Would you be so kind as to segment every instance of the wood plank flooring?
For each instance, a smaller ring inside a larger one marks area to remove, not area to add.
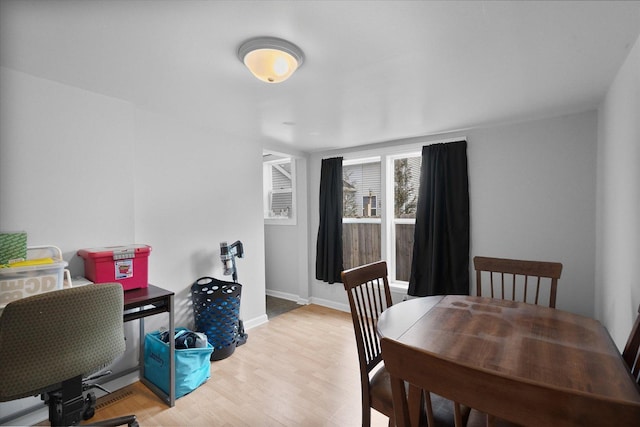
[[[141,426],[316,426],[355,427],[361,425],[359,375],[355,340],[350,314],[315,305],[307,305],[275,317],[265,324],[247,331],[249,335],[247,343],[239,347],[229,358],[211,363],[211,379],[195,391],[177,400],[175,408],[169,408],[143,385],[138,382],[101,399],[95,416],[89,422],[132,413],[136,414]],[[372,427],[387,426],[388,418],[372,410]]]

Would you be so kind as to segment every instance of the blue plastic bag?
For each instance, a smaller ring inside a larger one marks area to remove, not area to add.
[[[213,346],[207,342],[207,348],[175,349],[175,394],[176,398],[184,396],[197,388],[210,378],[210,358],[213,351]],[[169,344],[161,340],[159,330],[145,334],[144,361],[144,377],[163,391],[168,394],[169,386]],[[175,328],[176,334],[188,330],[184,328]]]

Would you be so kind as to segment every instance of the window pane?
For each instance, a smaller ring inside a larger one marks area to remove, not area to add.
[[[412,156],[394,160],[394,218],[403,221],[394,225],[395,237],[395,279],[399,281],[409,281],[411,272],[411,267],[413,248],[415,224],[415,219],[419,186],[421,160],[421,156]]]
[[[374,161],[369,160],[362,163],[347,165],[343,165],[343,218],[357,218],[343,224],[343,260],[345,269],[354,267],[381,260],[381,225],[380,220],[382,187],[381,182],[381,163],[379,159]]]
[[[363,210],[362,217],[377,217],[377,203],[376,196],[363,196]]]
[[[381,223],[366,223],[358,222],[356,223],[343,223],[343,263],[344,269],[348,269],[369,263],[381,260]]]
[[[293,194],[294,188],[293,175],[292,171],[294,170],[291,159],[281,159],[263,164],[265,185],[264,189],[265,219],[293,219],[295,214],[293,207],[294,199]]]
[[[379,218],[381,206],[380,202],[381,188],[381,165],[380,161],[343,166],[343,217],[348,218]]]
[[[394,214],[395,218],[415,218],[419,185],[421,157],[408,157],[394,160]]]
[[[270,217],[277,218],[291,218],[292,210],[291,208],[292,204],[292,192],[286,193],[272,193],[271,204]]]
[[[292,188],[291,169],[291,162],[276,164],[272,165],[272,189],[277,190],[290,189]]]
[[[415,224],[395,224],[395,242],[396,280],[408,282],[410,278],[414,236]]]

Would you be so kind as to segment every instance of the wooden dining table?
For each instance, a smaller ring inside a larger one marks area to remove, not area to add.
[[[573,405],[557,425],[570,425],[577,418],[576,425],[585,424],[600,425],[594,419],[582,420],[593,408],[583,408],[584,402],[595,402],[608,409],[610,403],[620,404],[623,412],[629,410],[635,425],[640,426],[640,390],[604,326],[597,320],[553,308],[505,300],[471,296],[451,295],[410,299],[392,306],[382,313],[377,324],[377,331],[381,338],[388,338],[435,356],[449,365],[481,373],[485,381],[475,385],[482,395],[483,384],[487,386],[487,408],[498,408],[502,415],[515,422],[522,421],[524,415],[537,418],[540,422],[554,420],[556,415],[543,413],[548,409],[563,412],[562,406],[552,409],[562,399],[565,405]],[[531,406],[548,398],[544,408],[529,408],[517,399],[528,397],[539,392],[543,397],[531,399]],[[459,387],[475,387],[461,378]],[[504,410],[497,401],[503,401],[508,408]],[[504,385],[489,388],[494,383]]]

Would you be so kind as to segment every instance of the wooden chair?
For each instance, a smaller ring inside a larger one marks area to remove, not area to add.
[[[541,294],[548,294],[548,307],[555,308],[556,303],[557,282],[560,277],[563,267],[561,263],[551,262],[530,261],[476,256],[473,260],[476,273],[476,295],[537,304],[541,301]],[[488,290],[483,292],[482,276],[488,277]],[[542,286],[548,283],[548,287]]]
[[[521,381],[504,374],[498,374],[456,363],[432,353],[417,349],[387,338],[382,338],[381,345],[384,361],[390,377],[395,413],[396,426],[403,427],[418,426],[415,415],[410,413],[411,406],[407,400],[406,382],[413,388],[422,389],[426,388],[442,396],[469,406],[503,420],[525,426],[581,427],[610,425],[615,426],[625,426],[636,425],[640,419],[640,404],[634,401],[605,398],[593,394],[546,386],[530,381]],[[457,417],[455,427],[461,427],[465,424]]]
[[[372,408],[389,417],[389,425],[394,426],[394,411],[389,376],[382,363],[382,354],[376,327],[379,316],[387,308],[392,305],[391,295],[387,277],[387,266],[385,260],[342,271],[341,276],[347,294],[355,332],[359,360],[361,383],[362,405],[362,426],[370,426]],[[426,403],[434,408],[436,426],[452,425],[454,407],[453,403],[434,395]],[[464,415],[468,415],[468,408],[459,408]]]
[[[476,273],[476,295],[532,303],[536,305],[540,303],[541,289],[546,283],[546,288],[541,290],[543,294],[548,294],[548,306],[554,309],[556,304],[557,282],[560,277],[563,267],[561,263],[520,260],[476,256],[473,260]],[[496,418],[490,415],[486,415],[486,424],[493,426],[510,426],[514,424]],[[473,410],[469,423],[471,425],[479,425],[479,415]],[[483,276],[488,279],[488,288],[483,295]]]
[[[622,354],[623,358],[630,369],[632,375],[638,384],[640,385],[640,305],[638,308],[638,315],[635,322]]]

